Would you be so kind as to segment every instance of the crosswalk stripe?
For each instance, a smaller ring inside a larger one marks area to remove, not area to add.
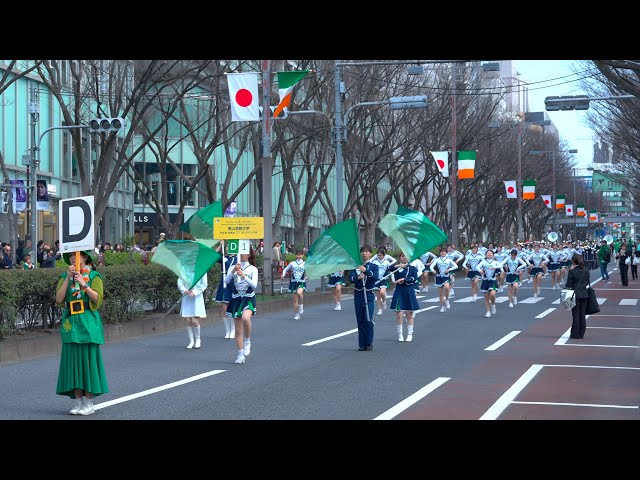
[[[473,296],[469,296],[471,297],[466,297],[458,300],[454,300],[454,302],[459,303],[469,303],[474,301],[473,298]]]
[[[523,300],[519,300],[519,303],[535,304],[536,303],[543,300],[545,298],[543,297],[529,297]]]
[[[633,306],[637,305],[638,299],[622,299],[619,304],[620,305],[628,305]]]
[[[501,297],[496,297],[496,303],[502,303],[508,301],[508,296],[499,296]]]
[[[422,300],[422,302],[439,302],[439,297],[434,297],[436,298],[425,299],[427,300]]]
[[[598,296],[597,300],[599,305],[602,305],[606,300],[606,298],[599,298]]]
[[[553,303],[552,301],[552,305],[559,305],[560,303],[560,299],[555,300]]]

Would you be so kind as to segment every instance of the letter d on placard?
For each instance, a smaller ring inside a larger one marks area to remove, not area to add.
[[[59,229],[60,247],[63,253],[68,252],[90,250],[95,247],[94,223],[94,196],[87,196],[61,200],[60,205],[60,212],[61,218],[59,224]]]

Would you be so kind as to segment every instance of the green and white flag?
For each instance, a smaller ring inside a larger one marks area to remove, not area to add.
[[[362,264],[356,220],[351,218],[337,224],[324,231],[309,248],[305,262],[305,273],[309,279],[315,279],[339,271],[352,270]]]
[[[576,215],[579,217],[586,217],[586,210],[584,204],[577,204],[576,209]]]
[[[565,204],[566,195],[562,194],[564,195],[556,195],[556,209],[560,209],[564,208]]]
[[[407,257],[410,262],[420,257],[421,255],[435,247],[447,241],[448,237],[442,230],[427,217],[423,213],[400,206],[396,214],[387,214],[381,220],[378,226],[384,233],[395,241]]]
[[[213,220],[214,218],[223,216],[222,206],[222,202],[218,201],[210,204],[198,210],[184,223],[180,226],[180,230],[189,234],[197,240],[212,248],[220,242],[213,239]]]
[[[153,255],[151,261],[167,268],[176,274],[188,286],[189,290],[194,286],[221,257],[221,254],[201,242],[189,240],[167,240],[160,243],[156,251]]]
[[[536,181],[534,180],[524,180],[523,183],[523,199],[525,199],[530,200],[535,199],[535,191]]]
[[[304,70],[300,71],[289,71],[277,72],[280,102],[276,107],[274,111],[273,117],[276,118],[282,110],[290,105],[294,86],[303,78],[308,74],[308,70]]]

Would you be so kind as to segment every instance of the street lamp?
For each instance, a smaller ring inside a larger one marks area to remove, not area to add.
[[[535,155],[542,155],[551,154],[552,158],[552,177],[553,189],[552,194],[553,202],[552,225],[552,231],[556,232],[556,206],[555,208],[556,200],[556,192],[555,169],[555,157],[556,153],[576,153],[579,151],[576,149],[571,149],[567,150],[559,151],[553,150],[533,150],[528,153]],[[575,204],[575,197],[574,202]],[[575,218],[575,211],[574,216]]]

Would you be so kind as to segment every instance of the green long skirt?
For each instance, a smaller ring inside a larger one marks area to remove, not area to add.
[[[58,378],[56,390],[56,394],[75,398],[74,389],[80,389],[86,391],[94,396],[98,396],[109,391],[105,372],[101,354],[100,345],[92,343],[63,343],[61,354]]]

